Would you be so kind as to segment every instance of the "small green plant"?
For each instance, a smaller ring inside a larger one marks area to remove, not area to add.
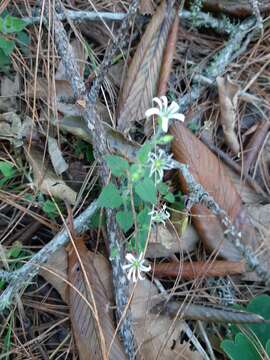
[[[5,161],[0,161],[0,188],[2,187],[10,180],[15,176],[16,176],[16,170],[14,169],[14,165],[9,162]]]
[[[162,181],[163,177],[164,171],[175,167],[175,161],[166,152],[161,146],[168,144],[172,139],[171,135],[166,134],[169,120],[173,118],[183,121],[183,114],[177,114],[178,106],[174,101],[168,108],[168,99],[162,96],[161,100],[155,97],[154,101],[159,105],[159,109],[155,108],[150,109],[146,112],[146,116],[158,115],[159,125],[156,133],[151,140],[146,142],[138,151],[135,161],[131,164],[125,158],[115,155],[106,155],[105,160],[112,173],[116,178],[117,181],[111,182],[103,188],[98,200],[98,205],[101,207],[117,209],[116,220],[123,231],[128,234],[128,249],[138,254],[144,251],[149,232],[151,222],[161,223],[165,224],[170,215],[166,208],[165,202],[174,203],[176,198],[170,190],[168,185]],[[157,205],[161,202],[163,205],[161,208]],[[140,263],[144,261],[141,257]]]
[[[0,71],[4,71],[8,70],[8,68],[11,62],[10,57],[16,45],[17,44],[24,53],[26,48],[29,44],[30,40],[28,34],[24,30],[28,23],[28,22],[24,20],[10,15],[5,11],[0,17]]]
[[[232,325],[230,327],[233,339],[227,339],[222,341],[221,346],[222,350],[228,355],[229,359],[234,360],[242,359],[249,360],[253,360],[270,359],[270,323],[258,323],[260,324]],[[254,298],[247,306],[244,310],[261,315],[266,320],[270,320],[270,296],[266,295],[261,295]]]

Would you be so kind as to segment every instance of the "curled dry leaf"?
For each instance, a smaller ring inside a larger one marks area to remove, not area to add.
[[[208,262],[200,261],[192,262],[174,262],[154,264],[156,265],[153,269],[154,276],[158,278],[169,277],[178,277],[181,279],[192,280],[200,278],[213,277],[222,277],[230,275],[242,274],[246,272],[246,267],[244,262],[220,261]]]
[[[48,150],[53,167],[57,175],[60,175],[68,169],[68,165],[64,159],[61,151],[56,140],[50,136],[48,136]]]
[[[77,254],[73,247],[68,254],[68,278],[72,285],[81,292],[88,302],[88,305],[80,294],[71,287],[69,289],[69,301],[72,327],[75,340],[79,355],[81,360],[98,359],[125,360],[126,358],[118,337],[115,333],[112,311],[110,307],[113,301],[112,296],[113,292],[112,287],[111,270],[109,264],[103,256],[88,251],[82,240],[76,241]],[[79,255],[81,261],[80,262],[77,255]],[[110,347],[112,341],[112,346]]]
[[[151,107],[152,99],[155,95],[161,64],[163,51],[165,46],[171,22],[175,13],[174,11],[168,11],[168,5],[163,1],[152,18],[137,48],[128,71],[126,79],[122,90],[119,104],[118,129],[121,131],[127,132],[134,122],[144,119],[146,110]]]
[[[43,157],[42,153],[37,150],[32,148],[29,150],[25,147],[25,154],[28,161],[32,168],[33,172],[34,180],[34,184],[36,188],[45,194],[50,195],[56,198],[66,201],[70,204],[75,204],[77,193],[64,183],[64,181],[59,178],[53,171],[53,170],[50,166],[46,166],[43,162]]]
[[[238,96],[240,90],[240,86],[234,82],[228,77],[218,77],[216,78],[218,88],[220,108],[221,112],[221,116],[220,120],[223,130],[225,136],[225,140],[230,149],[236,154],[238,153],[240,148],[237,136],[235,132],[236,117],[236,113]]]
[[[159,257],[167,257],[177,253],[185,252],[189,252],[195,249],[196,245],[199,240],[199,238],[193,226],[189,225],[183,235],[178,232],[175,227],[168,223],[166,227],[161,224],[159,224],[155,227],[151,229],[148,245],[146,253],[146,257],[152,258]]]
[[[197,320],[218,322],[225,323],[264,323],[265,321],[263,317],[259,315],[245,311],[234,309],[229,307],[221,306],[213,306],[205,304],[182,303],[174,301],[170,301],[165,303],[163,302],[155,306],[152,310],[153,313],[160,313],[168,316],[172,318],[181,318]]]

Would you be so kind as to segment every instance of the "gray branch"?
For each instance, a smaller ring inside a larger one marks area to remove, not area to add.
[[[250,269],[255,271],[258,275],[266,284],[268,287],[270,284],[270,274],[268,270],[264,268],[257,256],[255,254],[251,247],[243,244],[242,239],[242,235],[233,224],[229,218],[227,214],[219,205],[209,193],[204,189],[202,185],[196,182],[193,176],[188,169],[188,165],[179,163],[180,162],[175,161],[175,168],[179,169],[186,182],[188,187],[189,197],[189,202],[188,207],[191,208],[195,204],[201,203],[209,209],[212,213],[218,217],[225,228],[224,235],[226,239],[232,243],[239,251],[245,260]]]
[[[237,57],[243,53],[246,49],[250,41],[257,31],[256,24],[256,19],[252,17],[245,20],[240,24],[236,26],[227,43],[221,51],[216,55],[215,55],[205,71],[202,71],[200,75],[204,76],[208,79],[213,83],[214,83],[217,76],[221,76],[224,72],[227,66]],[[185,95],[180,98],[178,102],[180,107],[180,111],[184,113],[195,102],[201,97],[206,90],[208,86],[203,82],[201,83],[194,83],[190,91]]]
[[[128,14],[120,12],[119,13],[109,12],[86,11],[68,10],[64,10],[58,14],[58,19],[62,21],[68,19],[75,22],[79,23],[85,21],[98,21],[102,22],[107,21],[115,21],[119,22],[124,20]],[[200,11],[196,15],[195,27],[200,27],[211,28],[219,33],[226,34],[230,34],[233,30],[235,25],[231,24],[228,20],[222,19],[218,19],[209,14]],[[193,17],[191,12],[187,10],[183,10],[179,12],[179,17],[183,20],[185,20],[189,23],[193,21]],[[38,24],[41,20],[41,16],[24,17],[23,19],[30,24]],[[140,18],[144,18],[141,15]]]
[[[75,98],[85,100],[86,106],[83,115],[84,121],[92,133],[92,140],[95,157],[100,165],[99,170],[101,183],[104,187],[109,180],[110,172],[104,160],[104,156],[109,153],[106,134],[102,121],[97,113],[95,109],[97,92],[107,69],[107,65],[110,64],[111,59],[108,59],[105,54],[105,61],[101,66],[100,70],[101,74],[97,76],[96,81],[92,88],[94,90],[87,94],[83,80],[80,76],[78,68],[72,53],[72,49],[68,39],[67,34],[62,23],[59,19],[57,11],[52,11],[53,15],[54,35],[56,47],[64,65],[67,77],[69,79]],[[135,359],[135,339],[132,328],[131,311],[125,308],[129,305],[129,283],[123,268],[124,260],[123,243],[123,235],[117,224],[114,211],[110,209],[106,209],[107,225],[107,235],[111,253],[115,253],[112,261],[111,259],[115,299],[118,319],[122,319],[119,327],[123,342],[124,348],[130,359]],[[122,23],[121,30],[125,32],[131,14],[135,14],[138,3],[138,0],[133,0],[130,6],[125,22]],[[120,46],[124,38],[123,34],[119,32],[119,42],[115,43],[111,46],[106,54],[113,56],[117,44]],[[50,12],[46,5],[46,17],[48,18]]]
[[[70,240],[67,229],[64,229],[60,232],[48,243],[38,252],[25,264],[18,270],[11,273],[4,271],[0,271],[0,278],[6,281],[11,281],[7,287],[3,292],[0,297],[0,311],[3,311],[6,307],[10,306],[11,303],[16,294],[17,294],[30,283],[34,276],[38,274],[40,266],[45,263],[46,263],[50,255],[57,251],[61,247],[66,245]],[[83,232],[88,228],[88,224],[90,219],[93,215],[97,208],[97,202],[95,201],[82,212],[74,221],[74,230],[79,234]]]

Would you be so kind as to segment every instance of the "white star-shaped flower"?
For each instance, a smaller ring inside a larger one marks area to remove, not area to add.
[[[163,180],[164,170],[169,170],[174,168],[175,166],[175,162],[172,158],[172,153],[171,155],[167,155],[165,151],[162,149],[158,149],[158,151],[154,152],[150,152],[148,157],[148,161],[151,165],[150,172],[150,176],[151,178],[154,173],[156,183],[158,183]]]
[[[161,209],[151,211],[148,215],[152,216],[151,217],[151,220],[156,223],[163,223],[161,224],[165,225],[165,221],[170,218],[170,213],[166,210],[167,208],[165,204],[164,204]]]
[[[132,276],[132,278],[133,282],[137,282],[138,278],[140,280],[144,280],[144,278],[141,274],[141,272],[148,272],[151,270],[151,266],[145,266],[144,264],[145,260],[143,257],[143,253],[140,253],[139,257],[137,259],[133,254],[130,253],[126,254],[126,259],[129,263],[123,266],[123,270],[128,270],[127,276],[130,281]]]
[[[154,115],[158,116],[161,122],[161,126],[163,131],[166,133],[168,130],[169,124],[169,120],[171,119],[175,119],[183,122],[185,118],[184,114],[178,113],[179,107],[179,105],[175,102],[173,101],[168,107],[168,100],[166,96],[161,96],[161,98],[155,97],[152,101],[158,105],[158,107],[154,107],[149,109],[145,112],[145,116],[148,118]]]

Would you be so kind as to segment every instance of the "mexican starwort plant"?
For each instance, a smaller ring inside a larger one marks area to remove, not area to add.
[[[146,112],[146,116],[158,115],[157,130],[151,140],[145,142],[137,152],[135,161],[130,164],[128,160],[122,157],[115,155],[106,155],[105,160],[112,173],[117,179],[117,187],[115,182],[111,182],[103,188],[98,200],[99,206],[108,208],[117,209],[116,216],[116,220],[126,236],[127,246],[129,252],[126,258],[130,264],[124,265],[124,269],[128,271],[128,278],[136,281],[142,277],[140,272],[144,272],[149,271],[147,267],[143,265],[144,259],[143,259],[152,222],[165,224],[170,216],[165,203],[175,203],[175,196],[170,190],[168,184],[163,182],[164,171],[174,168],[175,162],[170,154],[160,147],[169,143],[174,138],[170,135],[166,133],[171,119],[184,120],[184,115],[176,112],[180,109],[174,101],[169,107],[167,98],[163,96],[161,99],[154,97],[153,102],[158,104],[159,108],[154,108],[150,109]],[[159,203],[163,203],[161,208]]]

